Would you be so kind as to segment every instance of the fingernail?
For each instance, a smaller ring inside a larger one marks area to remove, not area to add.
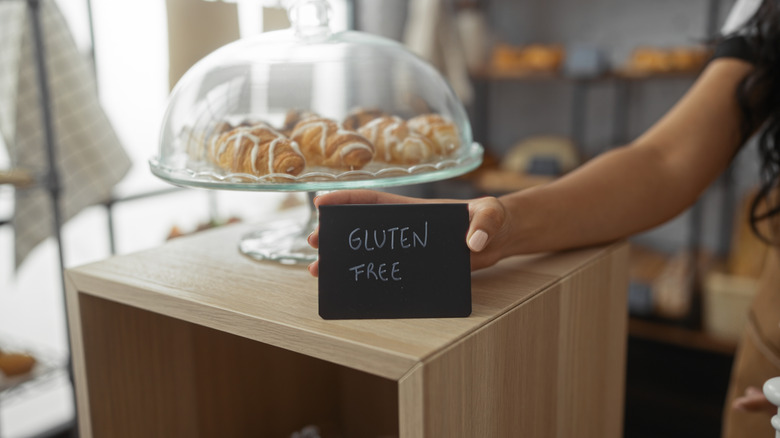
[[[314,234],[314,232],[310,233],[307,237],[307,241],[311,246],[311,239]]]
[[[478,252],[484,249],[488,239],[488,236],[486,232],[482,230],[478,230],[474,232],[468,242],[468,246],[470,247],[472,251]]]

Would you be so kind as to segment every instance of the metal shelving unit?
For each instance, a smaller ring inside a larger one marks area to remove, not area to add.
[[[41,0],[0,0],[1,1],[25,1],[28,10],[34,46],[34,57],[37,76],[36,78],[40,93],[46,162],[46,170],[41,174],[35,174],[24,169],[13,169],[0,172],[0,185],[10,185],[16,190],[44,190],[48,193],[52,212],[52,232],[55,242],[59,265],[61,293],[65,294],[64,266],[65,268],[61,231],[64,223],[60,206],[62,180],[57,167],[57,153],[56,136],[51,110],[51,98],[49,92],[49,80],[45,62],[46,52],[41,25],[40,12]],[[67,375],[73,388],[73,378],[69,353],[63,358],[57,358],[43,351],[35,351],[33,354],[37,361],[36,367],[28,374],[11,378],[0,376],[0,405],[16,400],[31,392],[42,389],[63,375]],[[173,193],[185,190],[181,188],[169,188],[137,194],[121,198],[111,198],[102,203],[106,210],[109,234],[110,252],[113,256],[116,252],[113,222],[113,207],[120,203]],[[94,35],[90,0],[86,0],[89,13],[89,32],[92,43],[90,53],[94,69]],[[71,429],[72,436],[78,436],[75,420],[66,427]],[[1,218],[0,226],[11,226],[11,218]],[[13,351],[31,351],[26,346],[15,346]],[[74,392],[73,399],[74,413],[77,409]],[[66,325],[69,317],[64,309]]]

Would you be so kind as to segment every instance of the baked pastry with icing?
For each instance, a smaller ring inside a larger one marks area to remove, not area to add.
[[[350,111],[342,122],[342,127],[348,130],[358,131],[359,128],[380,117],[388,115],[381,110],[374,108],[362,108],[358,107]]]
[[[289,110],[286,114],[284,122],[280,132],[286,136],[291,137],[292,132],[296,125],[300,122],[307,119],[313,118],[317,118],[320,116],[312,111],[304,110]]]
[[[215,124],[210,130],[204,129],[195,129],[189,126],[184,126],[180,133],[180,138],[184,145],[186,152],[190,159],[197,161],[207,160],[208,152],[208,144],[222,133],[234,128],[228,121],[222,121]]]
[[[357,131],[373,143],[376,149],[376,160],[388,163],[411,165],[429,161],[438,154],[438,146],[424,136],[411,131],[404,120],[395,116],[384,116],[373,120],[362,127]]]
[[[325,118],[308,118],[298,123],[291,134],[292,140],[300,145],[301,150],[305,156],[308,164],[315,166],[324,166],[341,169],[360,169],[374,159],[375,150],[374,145],[363,136],[355,132],[346,130],[339,126],[336,121]]]
[[[298,145],[266,124],[262,123],[249,127],[240,126],[214,137],[209,149],[209,159],[224,170],[237,173],[245,173],[261,176],[269,174],[287,174],[295,176],[301,173],[305,167],[306,161]]]
[[[438,154],[445,156],[451,155],[460,148],[460,140],[457,128],[454,124],[438,114],[424,114],[413,118],[407,121],[408,126],[411,130],[420,134],[426,137],[437,145]]]

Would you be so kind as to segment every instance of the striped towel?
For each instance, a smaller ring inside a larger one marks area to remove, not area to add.
[[[40,3],[40,16],[49,85],[50,111],[53,121],[55,155],[60,179],[61,193],[60,204],[63,220],[67,221],[86,207],[108,199],[114,185],[122,179],[132,164],[99,103],[94,74],[87,59],[79,52],[63,17],[54,0],[45,0]],[[27,2],[0,2],[0,129],[14,167],[30,170],[39,175],[45,175],[48,163],[35,57],[35,46]],[[46,191],[41,189],[16,190],[13,224],[15,233],[15,260],[17,268],[37,245],[53,234],[53,221],[50,200]]]

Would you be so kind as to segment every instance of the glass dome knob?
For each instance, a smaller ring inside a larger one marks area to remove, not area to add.
[[[329,26],[329,18],[331,11],[330,6],[326,0],[292,0],[288,2],[288,16],[292,25],[297,35],[302,36],[311,36],[327,34],[331,32]]]

